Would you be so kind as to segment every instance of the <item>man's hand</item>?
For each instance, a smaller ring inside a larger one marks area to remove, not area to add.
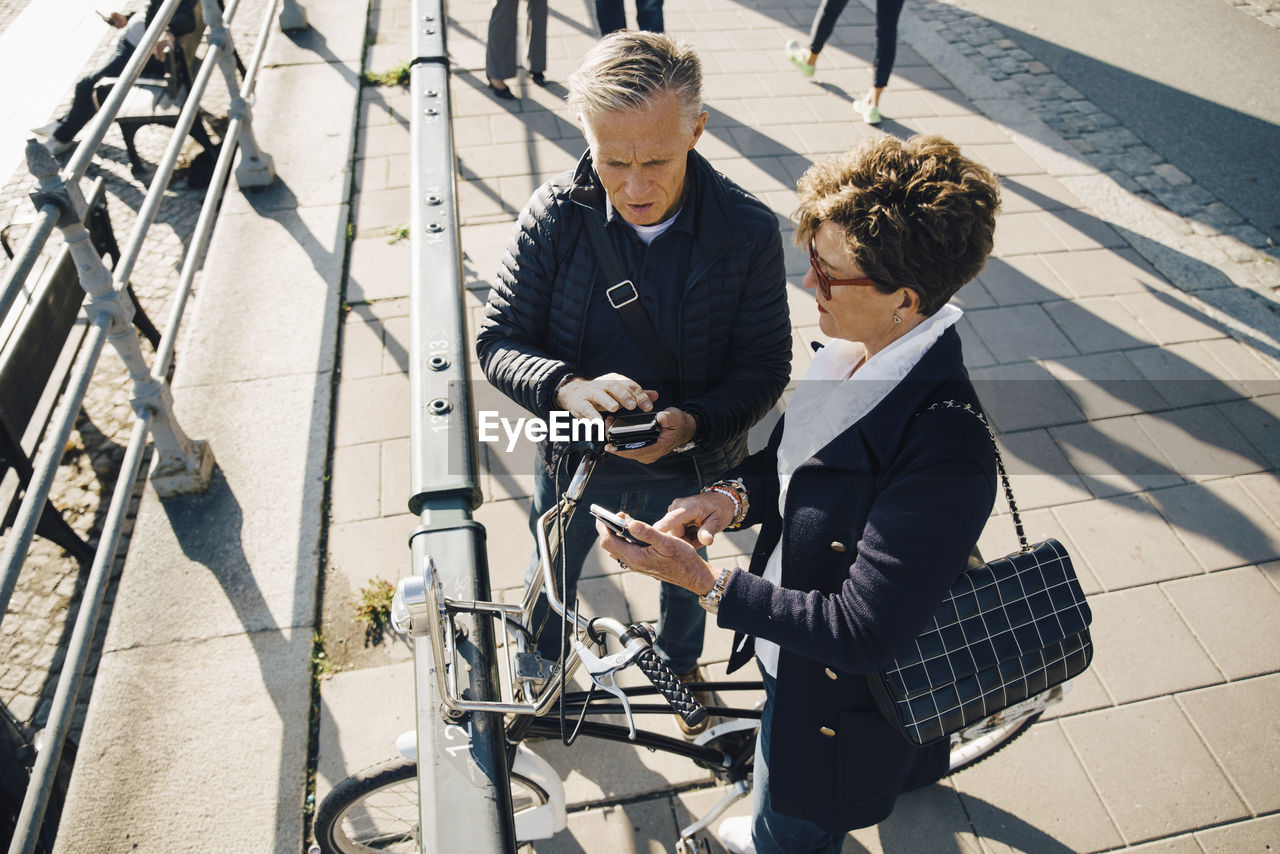
[[[714,542],[714,537],[732,523],[735,509],[732,500],[722,493],[713,491],[677,499],[672,502],[666,515],[653,525],[654,530],[680,537],[693,546],[709,546]]]
[[[627,451],[612,450],[611,452],[623,458],[632,459],[647,465],[663,457],[674,448],[691,441],[696,431],[696,422],[692,416],[675,407],[670,407],[657,414],[657,422],[662,431],[656,443],[643,448]]]
[[[171,50],[175,42],[173,34],[166,30],[160,35],[152,52],[155,59],[159,60],[163,60],[168,52]]]
[[[657,393],[644,390],[641,386],[626,376],[616,373],[609,373],[590,381],[576,376],[559,388],[555,401],[557,408],[566,411],[574,418],[598,421],[602,415],[624,410],[639,410],[647,412],[652,410]]]
[[[597,521],[596,526],[601,538],[601,546],[625,568],[680,586],[701,596],[709,592],[715,584],[716,574],[708,563],[701,558],[691,544],[680,538],[660,531],[634,518],[626,525],[629,534],[651,545],[647,547],[634,545],[613,534],[602,522]]]

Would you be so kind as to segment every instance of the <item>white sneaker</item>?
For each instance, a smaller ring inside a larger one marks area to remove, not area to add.
[[[739,816],[725,819],[719,826],[717,834],[722,845],[730,854],[757,854],[752,837],[752,828],[753,820],[752,816]]]
[[[54,120],[43,126],[31,129],[32,133],[39,137],[51,137],[61,124],[59,120]]]
[[[63,153],[72,148],[76,145],[75,141],[63,142],[51,136],[41,143],[50,153],[55,156]]]
[[[864,99],[859,99],[853,103],[853,109],[863,118],[864,122],[874,125],[878,124],[882,121],[882,117],[876,106],[870,104]]]

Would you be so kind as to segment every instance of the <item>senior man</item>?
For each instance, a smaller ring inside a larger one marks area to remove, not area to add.
[[[694,149],[709,116],[702,108],[700,61],[690,47],[660,33],[619,31],[599,41],[569,80],[569,100],[589,145],[576,168],[539,188],[521,214],[491,290],[476,348],[489,382],[534,414],[547,419],[553,409],[595,419],[626,411],[656,411],[661,434],[655,444],[634,451],[617,450],[597,468],[582,500],[648,520],[660,518],[674,499],[697,491],[745,456],[747,431],[775,405],[789,377],[791,346],[782,244],[774,214],[763,203],[712,168]],[[685,681],[698,681],[705,615],[693,593],[662,583],[656,650]],[[584,560],[597,535],[590,515],[580,511],[563,535],[565,602],[572,602]],[[554,504],[568,474],[567,463],[544,442],[536,472],[532,520]],[[553,661],[560,655],[560,633],[543,630],[538,648]]]

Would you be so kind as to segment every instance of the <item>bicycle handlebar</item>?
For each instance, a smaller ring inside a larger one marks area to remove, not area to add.
[[[636,662],[648,679],[689,727],[695,727],[703,722],[708,716],[707,710],[693,695],[679,678],[649,646],[637,656]]]

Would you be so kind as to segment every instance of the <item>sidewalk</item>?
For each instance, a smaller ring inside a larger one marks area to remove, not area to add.
[[[904,798],[890,821],[851,835],[846,852],[1243,851],[1280,839],[1280,543],[1280,322],[1268,305],[1280,283],[1246,227],[1051,75],[962,8],[928,1],[908,4],[881,131],[858,123],[848,105],[866,83],[875,20],[862,4],[847,9],[812,82],[782,57],[781,44],[806,30],[815,6],[706,0],[667,9],[667,29],[699,47],[710,119],[699,151],[786,219],[803,169],[865,134],[940,132],[1001,173],[1006,192],[995,255],[978,281],[961,291],[966,361],[977,380],[1038,380],[1017,407],[992,406],[1030,533],[1060,538],[1072,552],[1095,611],[1096,662],[1050,719],[980,767]],[[280,185],[249,197],[230,192],[183,348],[174,397],[189,433],[210,440],[221,467],[209,496],[172,503],[145,496],[90,711],[61,851],[297,851],[300,844],[312,630],[320,627],[334,674],[321,683],[317,801],[344,775],[391,755],[395,736],[414,724],[412,658],[399,641],[365,647],[353,600],[370,580],[407,574],[408,344],[408,242],[393,240],[408,220],[409,97],[401,88],[359,88],[362,2],[338,0],[307,10],[315,29],[296,45],[274,33],[254,115],[261,144],[275,156]],[[574,164],[585,144],[563,102],[564,82],[595,37],[585,11],[551,10],[547,90],[516,80],[517,103],[496,101],[485,90],[483,64],[488,2],[449,4],[452,98],[471,330],[514,219],[538,183]],[[705,812],[724,792],[689,762],[584,740],[570,749],[542,742],[537,749],[563,774],[572,811],[567,831],[533,847],[538,853],[672,850],[680,827]],[[527,471],[494,466],[483,475],[484,507],[494,596],[515,597],[529,553]],[[587,610],[629,618],[656,618],[653,585],[594,560],[580,588]],[[380,74],[408,60],[408,2],[375,2],[363,69]],[[808,260],[785,239],[798,377],[819,334],[813,298],[799,286]],[[980,545],[988,555],[1013,548],[1008,514],[994,518]],[[710,626],[704,663],[722,673],[730,637]],[[719,544],[715,563],[743,562],[749,536]],[[1079,123],[1049,118],[1034,100],[1070,105]],[[315,626],[317,571],[323,569],[320,626]]]

